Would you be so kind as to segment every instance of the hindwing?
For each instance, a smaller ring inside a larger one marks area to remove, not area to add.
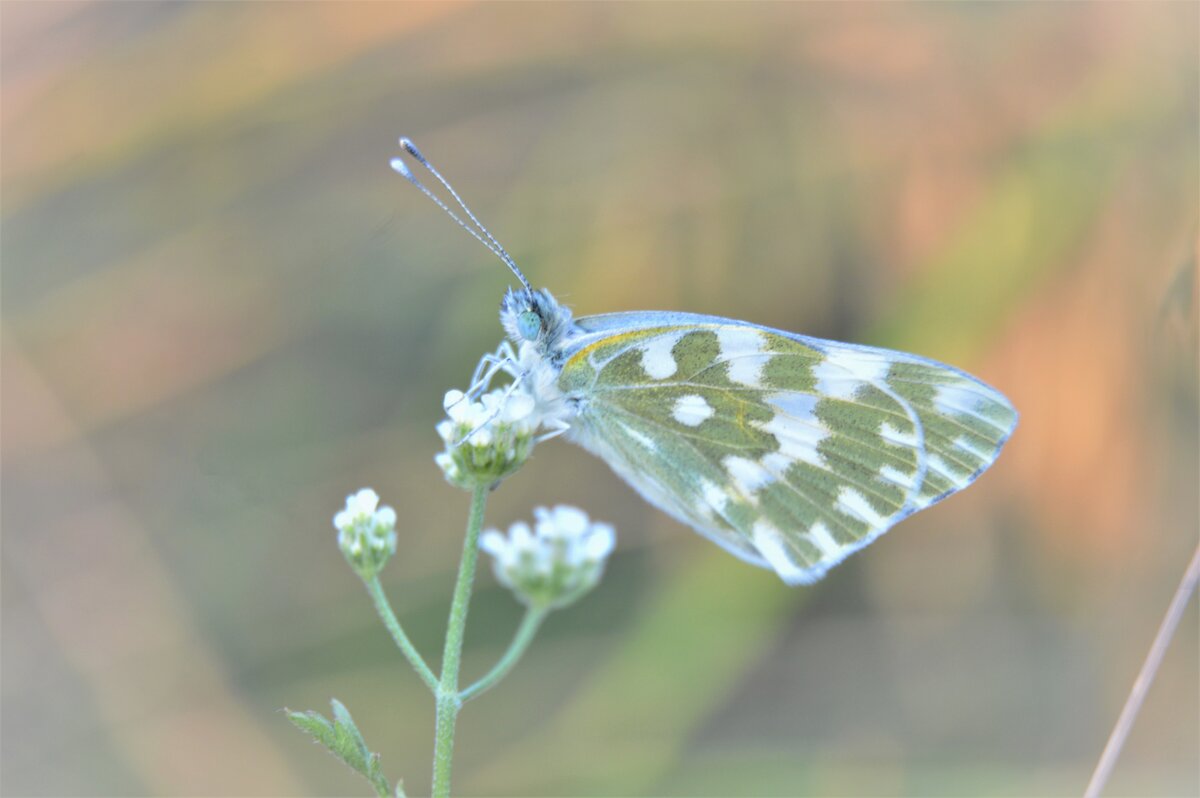
[[[687,314],[623,314],[583,318],[558,378],[558,386],[578,408],[569,437],[601,457],[649,501],[750,562],[773,569],[790,584],[813,582],[852,552],[866,545],[901,519],[967,486],[995,460],[1016,422],[1016,412],[1001,393],[957,369],[909,354],[806,337],[735,321]]]

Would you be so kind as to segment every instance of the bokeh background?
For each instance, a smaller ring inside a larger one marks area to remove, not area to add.
[[[4,2],[2,14],[3,750],[0,789],[7,795],[301,795],[362,793],[367,786],[288,724],[280,709],[348,704],[388,773],[418,795],[429,789],[433,703],[393,647],[336,548],[330,518],[351,490],[371,484],[401,513],[401,547],[383,580],[414,639],[436,661],[468,503],[433,467],[441,400],[500,339],[495,310],[509,274],[387,166],[399,134],[413,136],[531,275],[583,313],[671,308],[730,316],[815,335],[906,349],[963,366],[1006,391],[1023,415],[999,464],[968,492],[908,521],[811,588],[789,589],[646,506],[599,461],[562,441],[549,443],[492,497],[488,521],[504,526],[544,503],[572,502],[617,525],[621,543],[603,585],[579,605],[553,617],[515,674],[461,715],[455,788],[468,795],[1067,795],[1080,793],[1197,540],[1198,4],[1099,4],[55,4]],[[1198,622],[1194,601],[1111,782],[1111,795],[1194,795],[1200,792]],[[472,610],[464,671],[479,675],[505,647],[520,611],[485,569]]]

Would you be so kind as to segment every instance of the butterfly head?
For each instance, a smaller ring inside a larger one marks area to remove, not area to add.
[[[508,289],[501,303],[500,314],[501,322],[509,338],[518,346],[529,344],[544,355],[555,349],[571,326],[571,311],[561,304],[545,289]]]

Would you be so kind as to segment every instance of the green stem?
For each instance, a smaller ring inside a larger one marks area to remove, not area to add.
[[[448,622],[440,683],[436,692],[437,700],[435,745],[432,790],[433,798],[447,798],[450,794],[450,781],[456,717],[463,703],[457,690],[466,618],[478,555],[478,540],[482,525],[488,487],[474,487],[464,547]]]
[[[391,607],[377,576],[373,576],[364,583],[374,602],[377,612],[398,646],[422,680],[436,694],[438,690],[438,680],[402,628]]]
[[[464,703],[480,695],[495,685],[508,674],[525,652],[549,611],[543,608],[531,608],[527,611],[508,649],[503,656],[488,673],[461,693],[461,701]]]

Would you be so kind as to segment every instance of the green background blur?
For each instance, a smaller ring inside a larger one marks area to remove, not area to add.
[[[1000,462],[968,492],[910,520],[811,588],[789,589],[646,506],[599,461],[562,441],[547,443],[490,501],[488,522],[506,526],[538,505],[569,501],[618,526],[619,547],[600,589],[552,619],[512,677],[461,715],[454,787],[468,795],[1079,794],[1197,540],[1198,4],[774,5],[5,4],[1,5],[3,94],[3,793],[8,794],[361,794],[367,786],[287,724],[280,707],[327,709],[331,695],[347,703],[391,777],[428,791],[433,702],[392,646],[335,545],[330,519],[351,490],[370,484],[401,514],[401,545],[383,580],[415,641],[436,661],[468,503],[433,467],[441,400],[498,341],[497,304],[510,277],[498,262],[388,168],[399,134],[414,137],[530,275],[581,313],[667,308],[723,315],[826,337],[901,348],[963,366],[1009,394],[1023,418]],[[1197,611],[1193,602],[1111,783],[1111,795],[1200,793]],[[507,643],[520,611],[484,568],[470,618],[464,679],[483,673]]]

